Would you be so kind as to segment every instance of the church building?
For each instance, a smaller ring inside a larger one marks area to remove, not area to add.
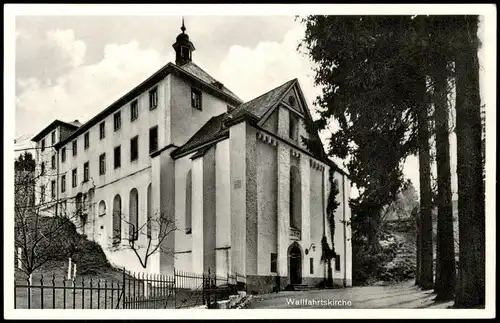
[[[350,184],[348,176],[320,151],[309,149],[302,138],[320,142],[298,80],[293,79],[249,101],[245,102],[193,62],[195,47],[188,35],[183,21],[181,31],[173,45],[176,56],[175,63],[169,63],[85,123],[55,120],[32,139],[37,145],[37,173],[41,173],[36,198],[48,214],[71,215],[82,234],[99,243],[112,264],[133,271],[172,275],[174,270],[201,274],[209,270],[219,276],[237,274],[249,291],[267,292],[290,285],[317,286],[328,276],[327,266],[322,259],[322,238],[326,237],[330,247],[334,245],[336,253],[331,269],[334,283],[341,286],[351,286],[351,239],[349,198]],[[335,233],[331,234],[325,205],[334,180],[339,190],[336,200],[341,203],[335,212]],[[329,177],[331,168],[334,172],[333,180]]]

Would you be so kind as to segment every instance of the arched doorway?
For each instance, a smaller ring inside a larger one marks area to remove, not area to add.
[[[288,251],[289,265],[289,269],[290,285],[302,284],[302,252],[300,247],[297,243],[293,243],[290,247]]]

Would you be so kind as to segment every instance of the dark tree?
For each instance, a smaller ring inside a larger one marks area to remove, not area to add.
[[[434,59],[435,68],[432,75],[434,90],[435,121],[436,137],[436,147],[437,181],[438,190],[437,199],[438,212],[437,235],[437,260],[435,290],[437,300],[449,300],[453,299],[456,280],[455,255],[454,246],[452,198],[450,162],[448,104],[447,100],[448,88],[448,74],[446,57],[442,55],[434,55]]]
[[[478,16],[464,16],[460,18],[459,30],[460,39],[456,60],[457,85],[456,90],[456,115],[457,159],[459,234],[459,280],[458,289],[455,300],[455,306],[467,308],[485,305],[485,194],[484,189],[482,159],[480,98],[479,85],[479,65],[478,56],[479,40],[477,35],[478,23]]]

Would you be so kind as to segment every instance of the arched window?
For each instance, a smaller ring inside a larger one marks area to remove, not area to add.
[[[149,184],[147,190],[147,237],[150,238],[151,238],[151,228],[152,208],[152,188],[151,184]]]
[[[106,205],[104,201],[101,201],[99,204],[98,215],[101,216],[105,216],[106,214]]]
[[[112,218],[113,223],[112,227],[113,229],[113,243],[118,245],[121,241],[121,199],[119,195],[118,194],[114,197],[113,204],[113,220]]]
[[[291,166],[290,171],[290,211],[289,209],[290,215],[290,226],[297,229],[301,229],[301,206],[302,202],[301,197],[301,181],[299,169],[295,166]]]
[[[129,237],[130,241],[134,241],[138,239],[139,224],[138,217],[138,192],[135,188],[130,191],[129,210]]]
[[[192,202],[192,174],[191,170],[189,170],[186,177],[186,185],[185,204],[186,202],[185,209],[185,222],[186,234],[190,234],[191,232],[192,218],[192,208],[191,210]]]

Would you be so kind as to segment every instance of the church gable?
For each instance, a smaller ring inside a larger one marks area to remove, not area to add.
[[[278,121],[279,123],[278,117],[279,119],[278,109],[275,109],[267,119],[262,125],[262,128],[271,132],[275,134],[278,134]]]
[[[306,115],[304,103],[300,97],[299,96],[297,90],[297,86],[299,85],[296,85],[290,89],[283,97],[281,101],[282,104],[296,112],[300,113],[298,114]]]

